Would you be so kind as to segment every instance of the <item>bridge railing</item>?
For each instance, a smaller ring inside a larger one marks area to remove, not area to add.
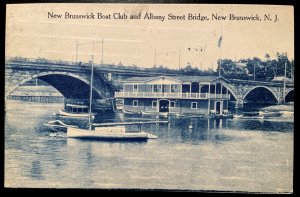
[[[210,94],[209,98],[214,99],[230,99],[230,94],[212,94],[214,93]]]
[[[181,92],[176,93],[156,92],[116,92],[115,95],[116,98],[160,98],[179,99],[206,99],[210,98],[215,99],[230,99],[230,95],[228,94],[218,94],[198,93],[179,93]]]

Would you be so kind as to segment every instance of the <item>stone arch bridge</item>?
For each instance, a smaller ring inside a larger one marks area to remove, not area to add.
[[[5,95],[6,97],[19,86],[33,79],[37,78],[51,85],[59,91],[65,98],[86,99],[89,97],[91,73],[91,64],[73,64],[72,62],[52,61],[40,61],[33,59],[22,59],[21,61],[15,60],[7,60],[5,63]],[[93,98],[97,99],[102,98],[110,98],[114,97],[114,92],[121,88],[121,81],[122,79],[134,76],[153,76],[158,73],[137,72],[129,70],[103,67],[104,66],[94,65],[93,92]]]
[[[72,62],[54,61],[31,59],[23,59],[21,60],[7,60],[5,63],[5,95],[6,97],[19,86],[33,79],[37,78],[46,82],[56,88],[65,98],[88,99],[90,88],[91,64],[75,64]],[[93,92],[93,98],[97,99],[104,98],[113,98],[115,91],[119,91],[122,86],[122,80],[134,76],[139,76],[141,77],[162,75],[162,73],[156,73],[141,69],[132,69],[132,70],[106,66],[95,65],[94,73]],[[243,80],[232,80],[228,79],[223,83],[229,90],[232,96],[232,100],[235,100],[238,106],[242,106],[247,96],[253,91],[260,88],[272,94],[277,103],[282,103],[287,95],[294,93],[294,84],[288,81],[284,89],[284,82],[267,82]]]
[[[275,82],[271,82],[255,81],[243,80],[233,79],[229,79],[230,83],[225,84],[229,90],[230,91],[233,98],[230,100],[235,100],[237,105],[239,106],[243,106],[243,104],[248,96],[252,93],[258,89],[262,89],[264,94],[265,93],[270,93],[270,95],[272,95],[270,99],[274,101],[279,104],[284,102],[286,99],[288,95],[292,95],[293,98],[294,90],[294,83],[290,82],[286,82],[285,86],[283,81]],[[263,96],[261,95],[254,95],[258,97]]]

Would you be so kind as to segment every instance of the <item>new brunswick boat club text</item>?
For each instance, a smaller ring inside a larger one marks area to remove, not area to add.
[[[129,15],[125,13],[115,13],[109,14],[98,12],[95,15],[93,12],[82,14],[73,14],[69,12],[65,12],[64,14],[57,14],[53,12],[48,12],[48,18],[51,19],[92,19],[107,20],[114,19],[119,20],[136,19],[164,21],[167,20],[176,20],[180,21],[187,20],[193,20],[206,21],[213,20],[211,21],[229,20],[252,21],[262,21],[262,18],[265,21],[270,21],[270,15],[266,14],[261,18],[258,14],[254,14],[247,16],[239,16],[235,14],[222,15],[216,14],[211,14],[210,17],[207,15],[203,15],[200,13],[191,13],[180,15],[175,15],[170,12],[167,16],[161,15],[156,15],[152,13],[145,13],[142,17],[141,13],[137,14],[133,14]],[[276,22],[279,16],[275,15],[272,17],[274,18],[273,22]]]

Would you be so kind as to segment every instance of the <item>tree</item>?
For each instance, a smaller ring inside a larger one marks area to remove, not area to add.
[[[291,67],[292,65],[288,58],[286,53],[277,53],[277,63],[278,61],[277,70],[277,76],[284,76],[285,74],[285,65],[286,67],[286,77],[291,78]]]
[[[230,59],[223,59],[222,61],[218,60],[218,64],[222,63],[221,64],[221,75],[227,77],[227,78],[231,78],[246,79],[247,78],[247,74],[245,68],[241,67],[242,66],[237,65],[237,63]],[[217,71],[218,73],[218,70]]]

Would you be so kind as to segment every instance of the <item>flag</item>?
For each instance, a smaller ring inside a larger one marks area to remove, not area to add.
[[[222,35],[221,35],[218,41],[218,47],[220,48],[221,47],[222,39]]]

